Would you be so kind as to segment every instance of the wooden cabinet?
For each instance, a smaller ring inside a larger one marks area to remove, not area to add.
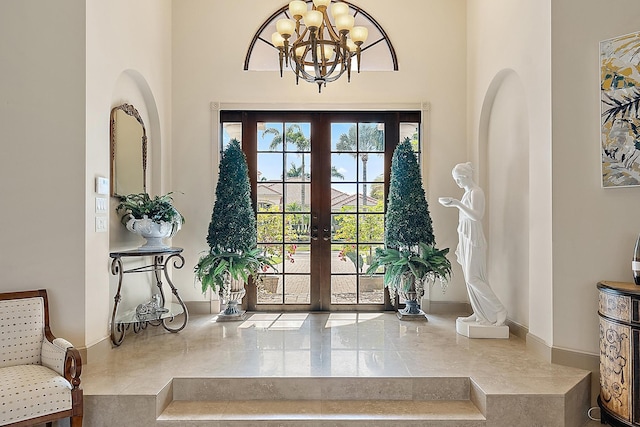
[[[613,426],[640,426],[640,286],[630,283],[604,281],[597,284],[599,292],[599,336],[600,358],[600,393],[598,399],[598,403],[601,409],[602,421]]]

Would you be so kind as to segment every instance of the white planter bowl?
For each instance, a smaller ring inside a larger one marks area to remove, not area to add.
[[[170,247],[162,241],[163,239],[173,237],[181,227],[181,222],[156,222],[150,219],[145,216],[143,219],[136,219],[132,217],[126,222],[126,228],[130,231],[141,236],[146,239],[146,243],[138,248],[142,250],[151,250],[166,249]]]

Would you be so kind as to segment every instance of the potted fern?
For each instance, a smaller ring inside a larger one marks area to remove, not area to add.
[[[184,218],[174,206],[171,192],[164,195],[152,197],[147,193],[130,194],[125,196],[119,196],[120,203],[116,206],[116,212],[122,214],[121,221],[129,231],[140,235],[146,239],[146,243],[138,249],[150,250],[165,249],[169,246],[163,243],[164,238],[173,237],[181,228],[185,221]]]
[[[385,248],[376,248],[372,262],[366,272],[371,275],[384,268],[383,284],[388,289],[392,303],[395,303],[396,296],[400,295],[405,301],[405,308],[397,312],[399,319],[427,319],[419,304],[424,292],[425,283],[432,283],[436,280],[446,282],[451,276],[451,264],[446,256],[450,249],[436,249],[435,239],[418,163],[409,137],[398,145],[393,154],[387,210],[385,216]]]
[[[257,234],[255,214],[251,204],[248,171],[245,156],[238,141],[233,139],[223,153],[219,169],[219,177],[216,189],[216,198],[208,231],[207,240],[210,249],[201,256],[194,270],[197,280],[201,283],[203,292],[210,288],[219,294],[227,305],[224,313],[218,316],[218,321],[235,320],[244,320],[245,312],[238,309],[238,305],[246,293],[245,284],[251,276],[255,280],[259,280],[261,273],[273,264],[271,258],[257,247]]]

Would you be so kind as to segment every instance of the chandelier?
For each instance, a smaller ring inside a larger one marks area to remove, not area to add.
[[[346,72],[350,82],[352,59],[355,55],[357,63],[357,71],[360,72],[361,45],[366,41],[368,34],[367,28],[362,26],[354,26],[355,16],[349,14],[349,5],[344,1],[314,0],[311,9],[307,10],[307,3],[302,0],[294,0],[289,3],[289,12],[293,19],[279,19],[276,23],[277,31],[272,34],[272,44],[278,49],[279,57],[280,76],[283,76],[283,66],[290,66],[295,73],[297,85],[300,79],[318,84],[319,94],[323,86],[338,79]]]

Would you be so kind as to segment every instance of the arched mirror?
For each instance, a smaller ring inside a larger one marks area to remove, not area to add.
[[[112,109],[111,114],[111,195],[115,196],[141,193],[146,191],[147,145],[146,130],[143,121],[135,107],[128,104],[123,104]]]

